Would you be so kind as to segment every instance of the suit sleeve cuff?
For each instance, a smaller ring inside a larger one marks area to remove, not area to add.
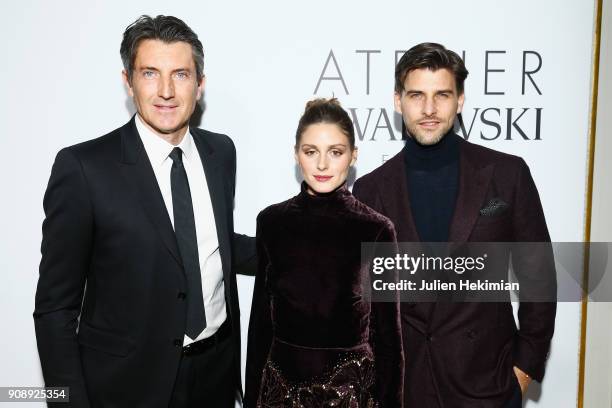
[[[535,344],[519,338],[515,351],[513,364],[535,380],[539,382],[542,382],[545,372],[545,367],[548,356],[548,342],[544,348],[544,346]]]

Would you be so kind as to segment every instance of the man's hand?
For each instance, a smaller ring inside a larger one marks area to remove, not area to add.
[[[532,380],[531,377],[519,368],[515,366],[514,365],[513,369],[516,376],[521,389],[522,394],[524,395],[526,391],[528,386]]]

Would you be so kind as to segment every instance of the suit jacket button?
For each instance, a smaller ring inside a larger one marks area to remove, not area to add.
[[[433,335],[428,333],[426,337],[428,342],[431,342],[433,339]]]
[[[178,339],[174,339],[173,344],[177,347],[181,347],[183,345],[183,341],[184,340],[176,338]]]
[[[178,299],[183,300],[186,298],[186,293],[184,292],[179,292],[177,296]]]

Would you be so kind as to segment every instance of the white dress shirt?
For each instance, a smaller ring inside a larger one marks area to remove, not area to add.
[[[163,139],[148,128],[137,113],[136,118],[136,126],[146,152],[154,171],[162,196],[173,226],[174,222],[171,186],[171,168],[173,162],[169,155],[174,148],[178,147],[182,150],[184,167],[187,175],[193,205],[204,305],[206,317],[206,328],[193,340],[185,334],[184,345],[209,337],[214,334],[226,319],[226,309],[222,265],[221,261],[216,227],[212,204],[203,167],[199,153],[189,129],[178,146],[174,146]]]

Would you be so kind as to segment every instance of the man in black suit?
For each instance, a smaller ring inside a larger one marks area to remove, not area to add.
[[[423,43],[412,48],[397,62],[395,79],[395,108],[402,116],[405,127],[406,145],[404,149],[377,169],[356,181],[353,192],[356,197],[394,222],[399,242],[451,242],[457,244],[469,242],[549,242],[550,238],[536,186],[523,159],[469,143],[453,132],[453,125],[463,106],[464,98],[463,85],[468,73],[460,56],[439,44]],[[529,280],[524,288],[542,294],[539,303],[521,301],[518,314],[519,328],[516,327],[510,301],[458,303],[439,301],[435,303],[401,303],[402,334],[405,357],[404,408],[513,408],[521,406],[521,398],[531,379],[542,380],[554,327],[556,280],[545,250],[541,257],[512,255],[513,268],[522,285]]]
[[[234,238],[232,216],[236,163],[234,145],[229,137],[188,126],[204,85],[202,45],[195,33],[182,21],[171,16],[141,17],[126,29],[121,46],[124,81],[138,111],[127,124],[102,137],[60,150],[56,158],[44,199],[45,219],[43,226],[42,256],[34,315],[38,348],[46,386],[70,386],[70,406],[78,407],[232,407],[240,388],[240,323],[235,271],[236,255],[251,256],[250,240]]]

